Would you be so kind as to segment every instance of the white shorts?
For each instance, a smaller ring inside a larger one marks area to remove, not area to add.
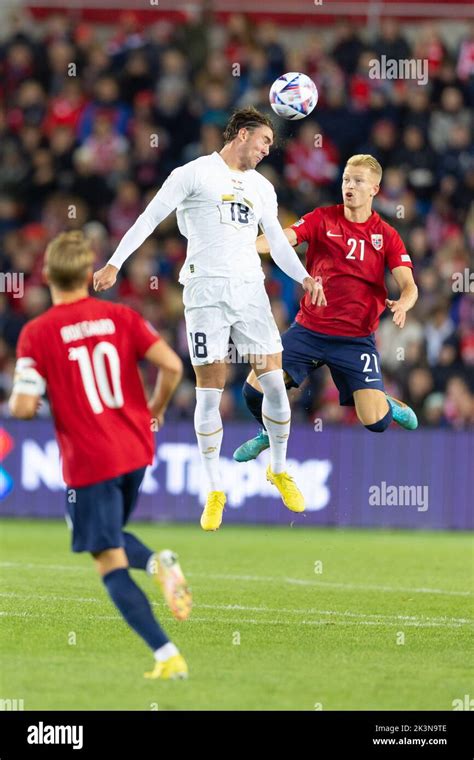
[[[267,355],[282,352],[282,344],[279,332],[272,314],[263,279],[255,282],[247,282],[237,278],[208,278],[201,277],[190,280],[184,287],[183,298],[188,344],[192,365],[204,365],[219,360],[224,360],[229,354],[229,338],[231,338],[240,356],[245,359],[250,355]]]

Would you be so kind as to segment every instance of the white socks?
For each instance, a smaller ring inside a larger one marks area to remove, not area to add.
[[[286,470],[286,455],[291,419],[291,411],[283,376],[283,369],[268,371],[258,377],[263,393],[262,414],[270,442],[271,468],[273,473],[278,474]],[[219,464],[223,432],[222,421],[219,410],[222,390],[214,388],[196,388],[196,405],[194,417],[194,423],[201,460],[208,478],[210,491],[223,491]]]
[[[211,388],[196,388],[196,405],[194,417],[194,423],[201,460],[207,474],[211,491],[223,491],[219,465],[220,452],[223,435],[223,428],[219,408],[221,397],[223,390]]]
[[[270,442],[271,468],[275,475],[286,470],[286,455],[288,439],[290,430],[291,412],[283,375],[283,369],[269,371],[257,377],[263,391],[262,416]]]
[[[154,657],[156,661],[164,662],[171,657],[180,654],[177,648],[172,642],[168,642],[158,649],[154,651]]]

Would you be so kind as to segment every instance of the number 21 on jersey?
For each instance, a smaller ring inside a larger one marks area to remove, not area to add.
[[[365,247],[365,240],[361,239],[349,238],[347,242],[350,246],[350,250],[346,257],[346,259],[356,260],[358,257],[360,261],[364,261]],[[358,248],[357,253],[359,255],[355,255]],[[359,242],[359,246],[357,245]]]

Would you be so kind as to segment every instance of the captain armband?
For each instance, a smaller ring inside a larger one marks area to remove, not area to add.
[[[46,383],[44,379],[32,365],[35,360],[28,358],[22,358],[17,361],[15,369],[13,384],[13,394],[20,394],[41,396],[45,393],[46,387]]]

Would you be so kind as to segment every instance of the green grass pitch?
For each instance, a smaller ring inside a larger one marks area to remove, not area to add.
[[[138,570],[132,573],[154,602],[155,613],[190,665],[190,680],[176,682],[146,681],[142,674],[152,666],[152,655],[139,638],[126,626],[107,597],[89,556],[70,553],[68,529],[62,521],[7,520],[2,521],[0,542],[1,600],[1,698],[23,700],[25,710],[49,709],[122,710],[452,710],[453,701],[474,694],[472,671],[472,537],[462,533],[223,526],[217,534],[204,534],[197,525],[132,524],[131,530],[154,549],[172,548],[177,551],[195,596],[192,617],[184,623],[174,621],[151,580]]]

